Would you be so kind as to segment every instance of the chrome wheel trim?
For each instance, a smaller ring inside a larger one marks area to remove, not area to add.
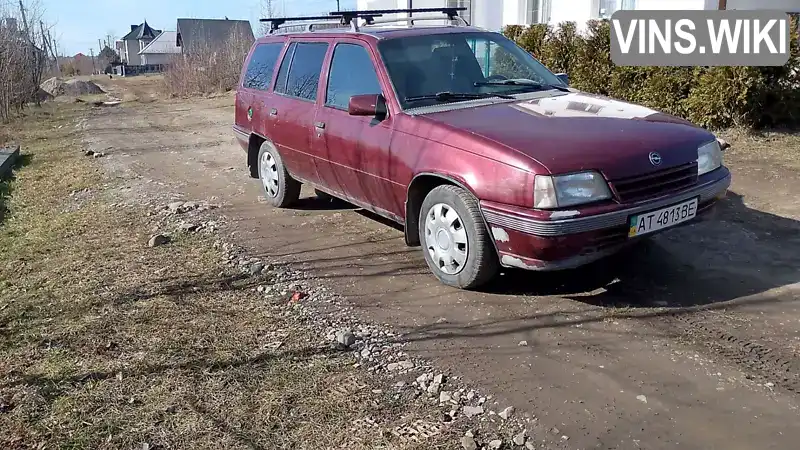
[[[427,251],[437,269],[448,275],[456,275],[462,271],[467,261],[469,249],[467,233],[463,221],[452,206],[442,203],[438,203],[428,210],[425,220],[425,241]]]
[[[266,193],[271,197],[277,197],[279,188],[279,181],[277,164],[271,153],[264,151],[261,157],[260,164],[260,177]]]

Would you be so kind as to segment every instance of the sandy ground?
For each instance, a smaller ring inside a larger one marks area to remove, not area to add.
[[[554,274],[507,272],[483,292],[464,292],[442,286],[429,274],[419,249],[404,247],[401,230],[354,209],[317,202],[310,189],[304,188],[305,199],[293,210],[270,209],[260,200],[258,182],[247,177],[245,156],[232,137],[233,95],[197,100],[152,100],[153,82],[135,82],[133,89],[124,80],[106,86],[111,92],[132,91],[149,101],[95,110],[84,132],[93,149],[107,153],[104,163],[113,174],[156,186],[181,198],[221,201],[231,235],[253,254],[267,260],[286,261],[327,281],[331,289],[347,296],[365,318],[401,328],[410,344],[409,353],[434,359],[440,366],[495,394],[496,410],[512,404],[520,415],[533,416],[568,448],[599,448],[778,449],[795,448],[800,435],[797,398],[800,393],[800,203],[797,199],[799,138],[791,136],[731,137],[734,148],[725,155],[735,177],[729,198],[717,209],[717,219],[662,234],[640,249],[580,270]]]

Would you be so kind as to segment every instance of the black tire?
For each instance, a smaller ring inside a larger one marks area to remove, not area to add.
[[[488,282],[498,273],[499,265],[496,252],[491,242],[489,234],[481,215],[477,200],[467,191],[459,187],[451,185],[443,185],[435,188],[429,192],[422,205],[419,220],[419,234],[424,256],[429,268],[433,273],[443,284],[462,289],[474,289]],[[458,215],[467,237],[467,255],[465,263],[457,273],[449,274],[442,270],[430,254],[429,247],[426,242],[426,220],[433,207],[441,203],[454,210]]]
[[[301,188],[301,183],[293,178],[291,176],[286,169],[279,154],[272,144],[265,141],[260,148],[257,162],[258,166],[259,177],[264,195],[268,203],[273,207],[284,208],[289,206],[299,199]],[[274,169],[277,175],[273,181],[275,188],[272,192],[268,189],[262,167],[262,160],[265,156],[267,153],[274,164]]]

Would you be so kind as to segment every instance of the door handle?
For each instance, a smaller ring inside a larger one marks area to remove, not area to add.
[[[269,114],[271,116],[276,116],[278,112],[277,109],[273,108],[271,108]]]
[[[321,130],[325,129],[325,123],[323,122],[315,122],[315,124],[314,124],[316,128]]]

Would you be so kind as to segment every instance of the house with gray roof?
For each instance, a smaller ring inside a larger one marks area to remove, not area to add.
[[[169,64],[171,59],[176,55],[181,53],[181,49],[176,45],[177,32],[173,31],[164,31],[142,49],[139,53],[142,65],[164,65]]]
[[[145,21],[139,25],[131,25],[131,29],[129,33],[116,42],[116,48],[122,62],[128,65],[136,66],[142,64],[141,57],[139,53],[145,47],[159,35],[163,31],[154,29]]]
[[[234,40],[250,45],[255,39],[250,22],[246,20],[210,19],[192,19],[184,18],[177,20],[177,27],[176,44],[184,54],[218,48],[227,44]]]

